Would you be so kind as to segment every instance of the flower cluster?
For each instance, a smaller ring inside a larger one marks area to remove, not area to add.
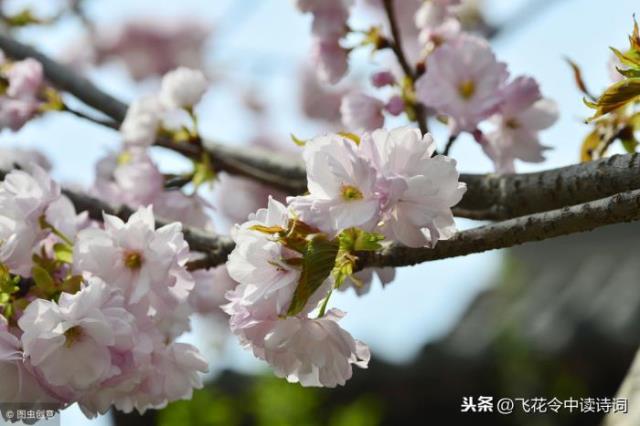
[[[304,154],[307,167],[309,194],[288,199],[290,204],[304,222],[314,225],[324,232],[334,235],[347,228],[357,227],[370,232],[380,232],[389,240],[396,241],[411,247],[433,246],[440,239],[446,239],[451,236],[455,228],[450,208],[459,202],[466,189],[464,183],[459,183],[455,160],[439,155],[433,156],[436,147],[430,134],[422,136],[419,130],[410,128],[399,128],[391,131],[379,130],[364,134],[357,144],[348,136],[332,135],[317,138],[307,143]]]
[[[365,38],[358,46],[372,46],[374,51],[392,48],[402,66],[402,72],[394,63],[395,71],[381,70],[375,71],[370,79],[374,89],[385,88],[386,102],[359,89],[343,95],[340,111],[343,123],[348,131],[371,131],[384,126],[386,115],[398,116],[405,113],[410,120],[422,123],[424,128],[429,117],[437,117],[448,124],[451,144],[463,131],[473,136],[493,162],[497,172],[513,172],[515,159],[527,162],[541,162],[546,148],[540,143],[539,132],[551,126],[556,120],[558,115],[555,103],[542,97],[538,85],[531,77],[519,76],[510,81],[506,64],[497,60],[488,42],[479,36],[465,32],[458,17],[462,4],[461,0],[421,0],[392,3],[396,28],[402,35],[402,44],[393,38],[393,32],[374,25],[369,31],[351,31],[364,34]],[[323,34],[337,34],[328,29],[347,28],[337,16],[348,17],[348,4],[340,1],[320,2],[300,0],[298,4],[299,10],[314,13],[313,33],[317,37]],[[346,49],[325,49],[333,53],[323,62],[334,64],[335,75],[342,76],[346,71]],[[326,23],[326,16],[331,16],[336,26],[331,27]],[[372,6],[382,10],[382,1],[373,1]],[[339,78],[325,79],[331,83],[338,82]]]
[[[369,349],[338,326],[337,321],[344,315],[339,310],[325,311],[331,290],[347,283],[354,285],[359,293],[365,292],[372,277],[372,271],[353,274],[357,258],[354,252],[379,249],[382,239],[414,247],[433,246],[438,240],[450,237],[456,229],[450,208],[460,200],[466,189],[459,181],[454,161],[444,156],[434,156],[434,144],[430,134],[423,137],[418,129],[399,128],[391,131],[379,130],[372,133],[322,136],[307,142],[304,151],[309,194],[288,199],[288,207],[270,198],[268,209],[262,209],[234,229],[233,235],[236,245],[227,264],[229,275],[240,284],[226,296],[231,302],[224,308],[230,316],[231,328],[244,346],[251,349],[255,355],[272,365],[277,375],[306,386],[334,386],[343,384],[352,376],[352,365],[365,367],[369,358]],[[380,270],[383,283],[392,279],[393,270]],[[322,300],[322,305],[316,318],[310,316]]]
[[[163,79],[159,91],[156,95],[142,97],[134,101],[130,107],[120,129],[124,144],[121,152],[109,154],[97,163],[96,178],[92,191],[97,196],[114,205],[126,205],[132,208],[153,204],[156,214],[164,219],[179,220],[187,225],[204,229],[212,229],[211,220],[206,210],[210,206],[196,193],[188,195],[179,190],[165,190],[165,178],[149,155],[149,147],[154,143],[161,132],[171,133],[163,127],[172,114],[182,112],[193,117],[193,109],[200,101],[207,89],[207,81],[202,72],[186,68],[179,68],[167,74]],[[193,130],[187,137],[194,137],[197,130]]]
[[[196,279],[185,267],[191,255],[178,222],[156,229],[151,207],[142,207],[125,222],[117,217],[104,214],[104,225],[88,221],[86,213],[78,215],[69,200],[61,195],[60,187],[38,166],[31,164],[27,171],[18,170],[10,172],[0,186],[0,370],[15,386],[4,386],[0,394],[5,402],[54,402],[64,406],[77,402],[88,416],[104,413],[114,406],[124,411],[160,408],[177,399],[190,398],[193,390],[202,386],[201,373],[208,371],[207,363],[193,346],[176,342],[176,338],[189,328],[189,316],[194,310],[195,302],[203,306],[202,297],[193,296]],[[201,277],[208,282],[211,276]],[[212,309],[206,306],[197,309]]]

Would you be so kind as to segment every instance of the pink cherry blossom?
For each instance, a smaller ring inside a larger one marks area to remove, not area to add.
[[[364,130],[373,130],[384,126],[384,117],[383,112],[385,105],[381,100],[367,95],[363,93],[353,92],[343,97],[340,109],[343,123],[348,129],[357,131]]]
[[[23,331],[21,339],[24,347],[24,352],[30,363],[42,374],[46,381],[54,386],[69,386],[75,390],[82,391],[117,373],[112,367],[110,348],[131,345],[134,329],[134,318],[124,308],[124,299],[119,291],[108,286],[99,279],[92,279],[84,289],[74,295],[62,293],[58,303],[40,299],[33,301],[26,309],[18,324]]]
[[[405,112],[406,106],[405,102],[401,96],[396,95],[391,97],[385,106],[385,110],[395,117]]]
[[[196,312],[203,315],[212,314],[217,314],[221,312],[221,306],[227,303],[225,296],[227,292],[232,290],[239,284],[230,277],[226,265],[222,265],[214,268],[197,270],[192,272],[195,283],[194,288],[189,297],[189,302]]]
[[[342,37],[346,32],[346,27],[349,16],[349,10],[355,1],[352,0],[297,0],[296,4],[299,10],[303,12],[310,12],[313,16],[312,32],[316,37],[323,38],[327,38]]]
[[[153,96],[149,96],[134,100],[129,107],[126,115],[120,129],[125,145],[131,146],[148,147],[154,143],[160,126],[163,110],[157,97]]]
[[[282,192],[256,182],[253,180],[224,173],[220,173],[217,184],[217,192],[216,197],[217,201],[216,208],[228,219],[234,224],[245,222],[249,215],[264,207],[268,202],[270,196],[278,201],[282,202],[286,199],[286,195]]]
[[[377,88],[382,88],[382,87],[394,85],[396,83],[396,79],[394,75],[389,71],[382,71],[374,73],[371,77],[371,81],[373,86]]]
[[[7,320],[0,314],[0,372],[4,385],[0,387],[0,399],[5,403],[15,402],[14,403],[56,402],[55,398],[50,394],[41,386],[36,377],[32,374],[25,361],[20,340],[13,334],[9,331]]]
[[[518,77],[504,89],[503,98],[499,112],[491,119],[497,128],[486,135],[486,142],[482,147],[495,163],[496,171],[503,173],[511,173],[515,172],[514,159],[529,162],[540,162],[544,160],[543,152],[548,148],[540,144],[538,135],[540,131],[552,126],[558,117],[557,105],[552,100],[542,98],[536,81],[528,77]]]
[[[433,108],[439,113],[449,116],[453,133],[464,131],[473,131],[479,122],[495,113],[501,100],[500,91],[508,76],[506,65],[497,61],[489,45],[485,40],[470,35],[463,35],[445,44],[430,55],[426,74],[419,79],[417,85],[417,93],[420,101]]]
[[[357,145],[352,141],[339,135],[329,135],[315,138],[305,145],[304,157],[307,168],[309,195],[288,198],[291,207],[300,215],[302,220],[317,227],[325,232],[332,233],[351,227],[373,228],[377,222],[380,202],[376,193],[376,171],[369,162],[358,154]]]
[[[455,160],[440,155],[432,157],[435,147],[432,137],[428,134],[423,137],[418,129],[398,128],[391,131],[378,130],[364,137],[360,145],[361,153],[373,163],[381,176],[377,185],[383,204],[381,216],[381,230],[389,240],[400,242],[411,247],[433,246],[438,240],[450,238],[456,230],[451,208],[459,202],[466,189],[466,185],[458,181],[459,176]]]
[[[118,59],[124,62],[132,77],[137,81],[151,76],[162,75],[180,66],[200,69],[203,65],[203,49],[211,31],[210,27],[199,21],[188,18],[173,17],[169,20],[149,19],[138,21],[130,21],[115,29],[110,28],[98,31],[95,43],[95,60],[100,64],[112,59]]]
[[[6,92],[9,97],[23,99],[34,99],[38,97],[39,92],[43,85],[44,76],[43,71],[42,64],[36,60],[28,57],[27,59],[13,63],[6,73],[7,77],[9,81],[9,85]]]
[[[299,257],[298,254],[269,239],[267,235],[251,229],[254,225],[273,226],[287,226],[289,215],[286,207],[270,197],[268,204],[268,208],[260,210],[241,226],[236,226],[232,235],[236,243],[236,247],[230,255],[226,264],[229,275],[232,279],[248,287],[243,299],[249,304],[260,300],[272,298],[276,301],[276,310],[275,315],[284,313],[289,306],[294,291],[300,276],[300,270],[286,264],[285,259]]]
[[[60,197],[60,187],[50,179],[47,173],[36,165],[31,165],[31,173],[20,170],[12,170],[0,184],[0,262],[4,263],[13,273],[30,276],[31,272],[32,256],[38,242],[47,236],[40,228],[39,218],[46,212],[50,205]]]
[[[340,105],[344,94],[344,90],[327,88],[319,82],[315,72],[309,69],[302,70],[300,85],[300,100],[302,110],[306,116],[312,119],[325,121],[331,123],[337,123],[340,119]]]
[[[163,77],[159,97],[161,103],[167,108],[190,108],[199,103],[207,89],[209,84],[204,74],[200,71],[184,67],[180,67],[168,73]]]
[[[285,378],[290,382],[297,382],[304,386],[313,386],[334,387],[338,385],[344,385],[352,375],[352,364],[362,368],[366,368],[370,358],[369,348],[361,342],[355,339],[339,326],[337,322],[344,314],[336,309],[328,312],[323,318],[314,319],[291,317],[277,321],[273,330],[265,336],[265,359],[274,369],[275,375]]]
[[[165,220],[174,221],[181,221],[184,225],[198,229],[212,231],[214,228],[212,218],[207,212],[213,208],[207,201],[197,194],[187,195],[181,191],[177,190],[171,190],[159,193],[153,200],[154,210],[158,216]]]
[[[0,97],[0,128],[9,128],[14,131],[16,131],[23,127],[28,121],[36,115],[42,102],[38,98],[43,85],[43,74],[42,65],[37,61],[31,58],[21,61],[7,65],[6,77],[9,83],[5,95]]]
[[[118,154],[114,153],[109,154],[98,162],[96,166],[96,180],[91,192],[98,197],[113,205],[126,205],[133,208],[153,203],[163,190],[164,178],[145,150],[133,148],[125,150]]]
[[[186,300],[188,293],[193,287],[193,278],[183,269],[188,259],[188,246],[183,237],[180,223],[172,223],[155,230],[155,221],[151,207],[138,209],[126,223],[117,217],[104,214],[104,229],[87,229],[79,232],[74,249],[74,267],[79,272],[99,277],[122,290],[128,303],[135,304],[152,297],[158,298],[167,304],[167,308],[174,307],[182,300]]]
[[[35,165],[46,171],[51,171],[51,164],[46,155],[39,151],[32,149],[14,147],[8,148],[0,147],[0,169],[7,170],[15,168],[16,164],[19,168],[29,172],[32,171],[32,166]]]
[[[312,48],[312,62],[316,70],[319,80],[325,83],[334,84],[338,83],[346,73],[348,69],[348,50],[342,47],[339,39],[333,39],[318,39],[314,40]]]

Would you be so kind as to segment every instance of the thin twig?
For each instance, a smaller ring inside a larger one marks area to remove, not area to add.
[[[63,107],[63,111],[70,113],[82,119],[87,120],[95,124],[117,130],[119,129],[119,124],[112,120],[96,118],[90,115],[78,110],[72,108],[65,104]]]
[[[444,152],[443,150],[443,155],[448,156],[451,149],[458,136],[457,134],[452,134],[449,138],[445,147]]]
[[[391,32],[392,40],[388,41],[389,48],[393,51],[404,73],[411,81],[413,86],[417,78],[417,70],[410,65],[402,46],[402,38],[401,33],[395,12],[393,0],[383,0],[384,9],[388,19]],[[416,102],[414,106],[416,114],[416,121],[423,135],[428,133],[428,128],[426,111],[424,107],[420,102]]]

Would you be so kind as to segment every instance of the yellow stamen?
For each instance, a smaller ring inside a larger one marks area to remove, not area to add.
[[[474,94],[475,92],[475,85],[473,81],[474,80],[466,80],[460,84],[458,88],[459,94],[463,99],[467,100],[471,98]]]
[[[139,252],[135,251],[129,251],[124,253],[123,259],[125,266],[133,270],[139,269],[142,265],[143,260],[142,256]]]
[[[341,188],[341,193],[343,200],[347,201],[360,200],[364,198],[364,197],[361,191],[357,188],[353,186],[347,185],[343,185]]]
[[[64,333],[65,339],[65,347],[69,348],[70,347],[82,337],[83,333],[81,328],[77,326],[75,326],[70,328]]]

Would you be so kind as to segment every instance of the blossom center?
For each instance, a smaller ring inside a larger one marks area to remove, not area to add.
[[[143,257],[139,252],[135,251],[128,251],[124,253],[123,258],[124,263],[127,268],[134,270],[140,269],[142,265],[143,261]]]
[[[341,188],[341,195],[343,199],[343,200],[348,201],[360,200],[364,198],[364,197],[361,191],[356,187],[349,185],[343,185]]]
[[[520,126],[520,124],[516,119],[512,118],[510,119],[509,119],[505,122],[505,126],[510,129],[518,129]]]
[[[474,95],[475,91],[475,85],[473,80],[465,80],[458,86],[458,90],[459,94],[464,100],[468,100],[469,99]]]
[[[75,343],[80,340],[83,335],[83,332],[80,326],[74,326],[65,331],[64,335],[65,337],[65,347],[70,348]]]

